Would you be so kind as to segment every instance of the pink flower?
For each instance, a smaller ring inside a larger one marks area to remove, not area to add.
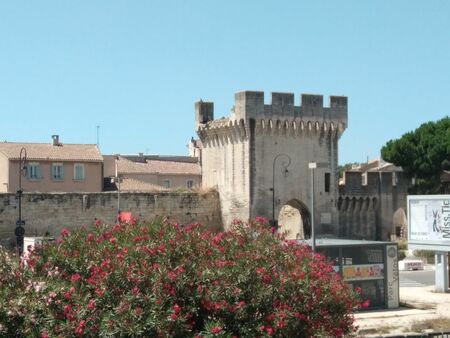
[[[40,335],[40,338],[49,338],[49,335],[47,331],[42,331]]]
[[[220,333],[222,329],[221,328],[221,327],[216,326],[211,329],[211,333],[215,334]]]
[[[365,309],[369,307],[370,305],[370,301],[371,300],[367,299],[363,301],[360,306],[362,309]]]
[[[167,277],[172,281],[174,281],[177,277],[176,273],[172,272],[174,271],[170,271],[167,273]]]
[[[264,225],[268,223],[268,219],[264,217],[260,216],[256,216],[255,219],[256,222]]]
[[[143,311],[141,307],[137,307],[133,312],[133,313],[135,316],[139,316]]]
[[[89,242],[91,242],[93,240],[94,236],[92,233],[89,233],[87,236],[86,240]]]
[[[61,237],[65,238],[66,237],[69,235],[69,232],[67,228],[63,228],[61,231]]]
[[[175,314],[179,314],[180,310],[181,312],[181,307],[177,304],[175,303],[173,307],[172,308],[172,309]]]
[[[178,315],[174,313],[173,313],[170,315],[170,319],[174,321],[178,318]]]
[[[80,280],[81,278],[80,274],[76,273],[72,275],[71,278],[71,282],[74,283]]]
[[[75,334],[78,335],[82,335],[84,331],[85,323],[85,321],[83,320],[81,320],[78,326],[75,330]]]
[[[87,307],[89,310],[93,310],[95,307],[95,301],[94,299],[90,299],[88,304]]]

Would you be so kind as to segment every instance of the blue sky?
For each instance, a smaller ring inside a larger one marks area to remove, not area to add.
[[[450,71],[450,1],[421,1],[407,0],[385,1],[261,1],[196,1],[192,0],[138,1],[6,1],[0,1],[0,140],[36,142],[50,142],[51,134],[59,134],[63,143],[96,143],[98,124],[101,151],[105,154],[123,153],[186,154],[188,140],[194,135],[194,102],[200,98],[215,102],[215,117],[227,116],[234,102],[234,92],[241,90],[265,90],[267,104],[272,91],[295,92],[298,105],[300,92],[326,95],[345,95],[349,97],[349,125],[340,142],[340,163],[361,162],[378,156],[382,145],[427,121],[436,120],[449,115]]]

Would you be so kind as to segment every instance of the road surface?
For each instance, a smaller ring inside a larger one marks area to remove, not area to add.
[[[418,270],[416,271],[399,271],[400,279],[400,287],[417,287],[430,286],[435,285],[435,270]]]

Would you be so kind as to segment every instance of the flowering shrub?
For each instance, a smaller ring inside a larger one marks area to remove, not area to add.
[[[163,221],[122,223],[111,226],[97,222],[93,228],[83,228],[71,233],[64,229],[56,244],[48,244],[33,251],[21,262],[21,267],[15,266],[1,252],[0,257],[0,336],[38,336],[42,337],[61,336],[134,336],[157,337],[282,337],[343,336],[354,332],[352,310],[358,305],[358,296],[347,288],[325,260],[305,246],[285,241],[279,235],[273,234],[261,218],[251,224],[235,221],[232,230],[213,234],[196,224],[181,226]]]

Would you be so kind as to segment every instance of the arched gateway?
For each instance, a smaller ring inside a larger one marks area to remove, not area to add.
[[[214,103],[200,101],[195,103],[196,129],[203,146],[201,158],[202,170],[202,186],[215,187],[219,190],[224,227],[228,226],[234,218],[246,220],[261,215],[283,226],[281,208],[286,205],[297,210],[301,217],[303,228],[296,225],[299,236],[307,236],[309,232],[309,209],[314,195],[315,230],[317,234],[338,234],[338,218],[336,205],[338,196],[338,140],[347,126],[347,97],[330,96],[329,107],[323,107],[323,96],[302,94],[300,106],[294,106],[294,93],[271,93],[271,104],[264,104],[264,92],[244,91],[235,94],[235,103],[228,118],[214,119]],[[312,189],[312,173],[308,166],[311,161],[323,164],[314,169],[314,193]]]
[[[305,204],[300,201],[294,199],[289,201],[281,208],[278,219],[278,230],[281,232],[286,234],[286,239],[307,239],[311,237],[311,216],[309,211]]]

